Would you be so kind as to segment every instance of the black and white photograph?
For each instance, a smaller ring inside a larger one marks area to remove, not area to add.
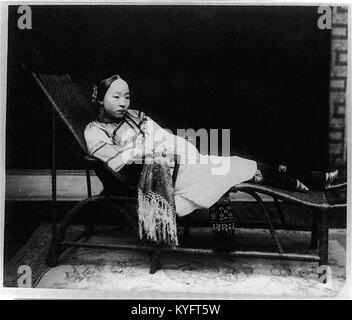
[[[348,159],[351,145],[350,8],[347,4],[262,3],[200,2],[101,2],[53,3],[43,1],[30,3],[1,2],[2,29],[1,62],[1,147],[2,177],[1,204],[2,296],[54,298],[72,294],[78,297],[111,297],[122,299],[334,299],[352,297],[348,289],[351,281],[351,224],[350,191],[351,165]],[[128,311],[129,315],[204,314],[218,314],[221,306],[215,303],[196,308],[191,305],[169,310],[136,303]]]

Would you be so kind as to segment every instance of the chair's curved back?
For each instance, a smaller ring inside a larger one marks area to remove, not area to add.
[[[96,118],[96,114],[86,99],[74,83],[69,75],[54,75],[40,74],[32,72],[32,74],[37,83],[43,91],[49,102],[63,122],[64,122],[74,137],[84,154],[87,154],[87,148],[84,137],[84,132],[85,126]]]
[[[80,91],[69,75],[55,75],[43,74],[32,72],[32,75],[53,108],[62,121],[64,122],[74,137],[80,148],[80,150],[84,155],[88,155],[88,152],[84,136],[84,129],[88,123],[95,120],[97,115],[87,100]],[[131,181],[129,169],[123,170],[119,173],[115,173],[101,161],[97,161],[94,167],[94,170],[104,186],[104,190],[109,193],[115,189],[125,192],[128,190],[134,190],[136,187],[127,182]]]

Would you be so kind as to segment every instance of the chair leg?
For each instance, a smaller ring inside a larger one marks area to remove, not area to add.
[[[90,237],[94,232],[94,220],[92,216],[92,208],[90,211],[89,209],[87,223],[85,224],[85,228],[83,233],[84,237]],[[89,199],[92,195],[91,187],[90,170],[88,167],[86,170],[87,193],[87,195]]]
[[[319,231],[319,217],[320,211],[319,213],[316,209],[313,214],[312,229],[311,235],[310,248],[313,249],[318,249]]]
[[[123,214],[127,222],[130,226],[134,232],[137,237],[139,235],[138,220],[133,218],[131,215],[131,213],[122,205],[119,206],[119,211]]]
[[[47,266],[52,268],[53,267],[57,267],[55,266],[59,265],[59,259],[61,252],[60,244],[55,240],[53,239],[50,244],[46,259],[46,261],[45,261]]]
[[[85,207],[92,204],[93,202],[102,200],[102,197],[98,196],[93,197],[85,199],[69,211],[61,222],[56,231],[53,235],[52,238],[47,257],[46,262],[49,267],[53,267],[58,265],[59,257],[62,252],[62,242],[63,242],[68,228],[75,216]]]
[[[287,226],[286,220],[282,209],[280,205],[279,200],[275,197],[273,197],[274,203],[281,222],[281,225],[285,227],[286,226]]]
[[[87,196],[90,197],[92,196],[91,185],[90,173],[90,169],[88,167],[86,170],[86,174],[87,190]]]
[[[328,260],[328,245],[329,235],[328,216],[328,212],[325,210],[323,210],[320,215],[320,223],[319,256],[320,258],[318,272],[319,281],[325,284],[327,282]]]
[[[93,204],[92,206],[88,207],[87,218],[85,225],[84,231],[83,232],[84,238],[88,238],[92,236],[94,234],[95,228],[95,220],[94,211],[95,213],[97,209]]]
[[[271,221],[270,217],[262,199],[260,197],[256,192],[248,192],[252,197],[256,199],[257,202],[260,206],[263,212],[268,224],[269,230],[274,241],[277,247],[279,254],[282,255],[284,253],[281,245],[277,237],[275,229]]]
[[[183,232],[182,243],[183,245],[187,245],[189,243],[190,229],[190,217],[191,216],[187,215],[183,218],[184,220],[184,228]]]
[[[150,260],[151,258],[150,269],[150,274],[154,274],[157,271],[161,269],[162,269],[162,265],[160,259],[160,249],[155,249],[155,251],[153,251],[149,254]]]

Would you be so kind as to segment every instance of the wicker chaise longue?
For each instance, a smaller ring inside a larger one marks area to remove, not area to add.
[[[36,82],[46,97],[52,109],[52,168],[51,172],[52,182],[52,238],[46,262],[48,266],[53,267],[59,264],[59,259],[62,252],[69,247],[73,246],[95,248],[101,248],[135,250],[144,250],[148,252],[151,260],[150,273],[154,273],[161,268],[160,255],[165,251],[185,252],[205,254],[217,254],[216,250],[181,247],[173,248],[142,244],[138,245],[116,244],[105,244],[82,241],[94,233],[94,214],[88,216],[84,231],[76,241],[66,241],[65,236],[67,229],[79,211],[97,202],[114,202],[122,204],[137,204],[136,190],[128,185],[128,178],[123,170],[118,173],[113,172],[102,162],[88,155],[83,133],[86,124],[94,118],[95,114],[90,105],[73,81],[69,75],[50,75],[31,72]],[[347,183],[336,185],[322,191],[310,191],[306,193],[289,191],[250,183],[242,183],[233,187],[229,192],[244,192],[253,197],[261,208],[268,225],[269,230],[277,248],[277,252],[247,251],[231,251],[226,254],[241,257],[254,257],[297,260],[318,262],[320,266],[328,266],[328,213],[337,208],[346,207],[346,203],[328,203],[327,198],[327,193],[342,189],[347,187]],[[87,192],[89,196],[71,209],[59,223],[56,210],[56,181],[55,146],[56,135],[55,126],[56,118],[60,118],[71,132],[81,151],[86,170]],[[265,204],[259,194],[264,194],[272,198],[277,209],[279,216],[283,215],[279,200],[285,201],[313,208],[314,212],[310,245],[312,249],[317,249],[317,254],[307,254],[285,253],[279,241]],[[103,191],[98,195],[92,195],[91,188],[90,173],[92,169],[103,184]],[[138,235],[138,228],[135,218],[123,207],[119,207],[121,212]],[[188,237],[190,230],[189,216],[178,220],[184,226],[183,233],[183,241]],[[319,279],[326,283],[326,268],[318,268]],[[174,184],[177,177],[177,163],[173,175]]]

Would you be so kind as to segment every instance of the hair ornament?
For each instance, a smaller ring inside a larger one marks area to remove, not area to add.
[[[97,99],[98,89],[97,85],[94,85],[93,88],[92,98],[92,102],[95,103]]]

